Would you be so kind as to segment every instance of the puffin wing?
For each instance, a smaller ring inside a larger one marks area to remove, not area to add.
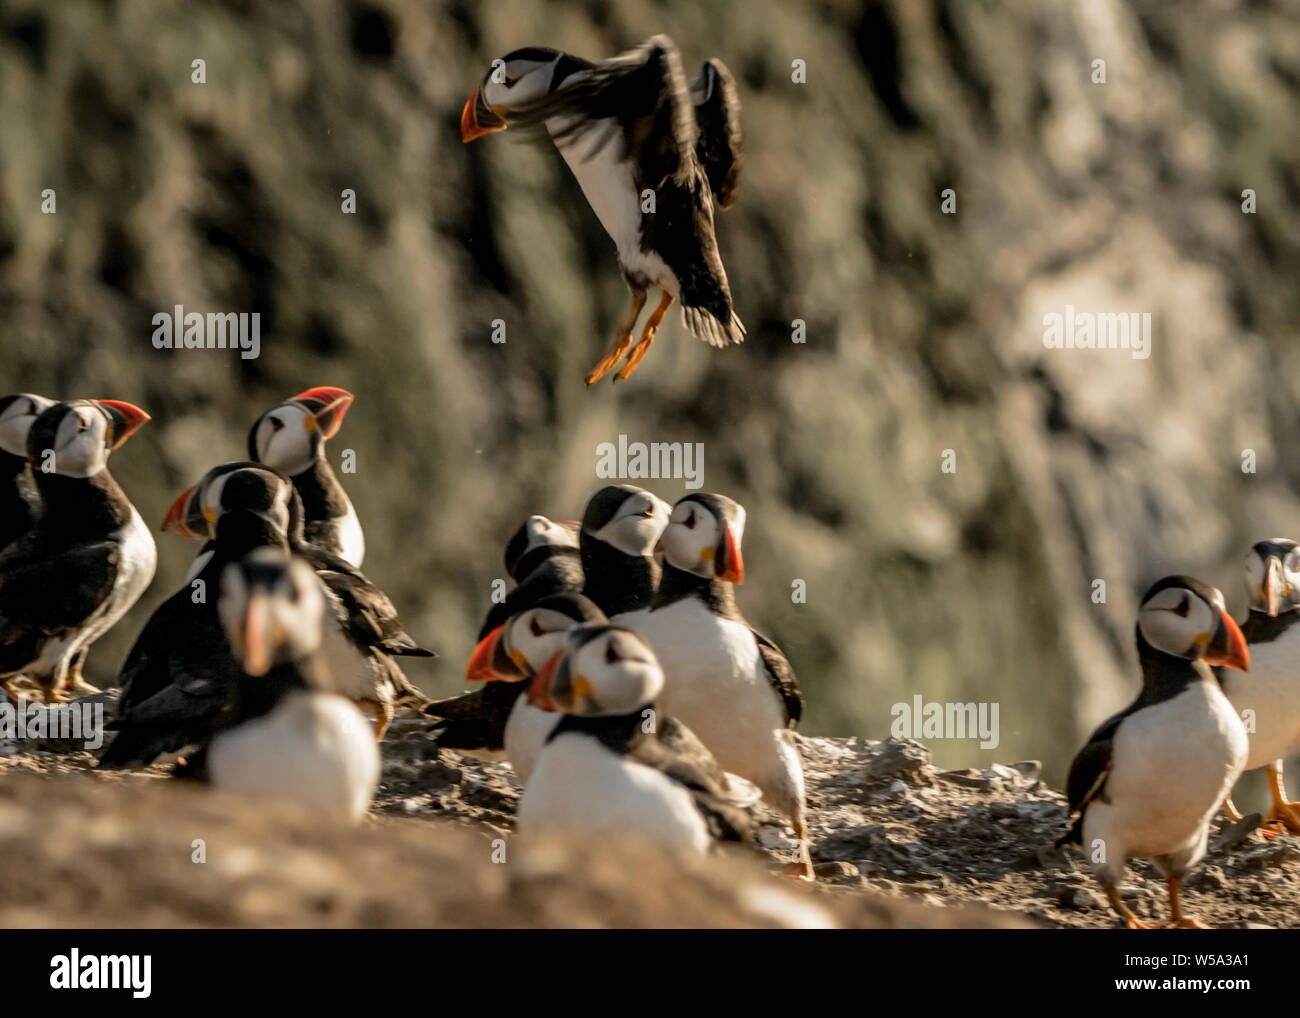
[[[559,146],[580,145],[583,159],[589,159],[620,137],[625,141],[621,160],[635,163],[638,190],[645,187],[657,188],[669,177],[684,181],[693,168],[698,129],[677,46],[666,36],[657,34],[638,47],[575,74],[569,84],[512,113],[512,124],[535,125],[552,120],[551,135]]]
[[[728,208],[735,202],[743,156],[743,141],[740,120],[740,102],[734,79],[726,65],[720,59],[712,58],[703,65],[700,76],[692,86],[692,93],[696,100],[694,110],[698,131],[695,154],[708,179],[712,192],[719,207]],[[711,93],[703,94],[710,77],[711,69],[714,86]]]
[[[49,635],[77,626],[93,614],[112,590],[121,556],[121,545],[116,541],[101,541],[66,549],[51,554],[44,544],[36,540],[22,539],[0,558],[0,646],[21,640],[33,632]]]
[[[802,715],[803,700],[795,673],[781,650],[770,640],[756,631],[752,630],[770,683],[781,699],[787,727],[791,729],[795,728]]]
[[[293,550],[311,564],[322,582],[342,606],[342,620],[351,637],[362,646],[379,648],[387,653],[399,656],[436,657],[436,653],[420,646],[405,630],[398,616],[396,608],[386,594],[354,567],[341,558],[311,545],[296,545]]]
[[[492,682],[471,692],[426,704],[422,709],[423,714],[442,719],[428,731],[440,747],[455,749],[503,750],[506,724],[519,696],[524,692],[525,683]]]
[[[1069,814],[1079,813],[1070,830],[1057,843],[1058,847],[1073,841],[1081,843],[1083,819],[1088,805],[1095,799],[1104,795],[1106,781],[1110,773],[1113,761],[1113,740],[1120,723],[1137,708],[1136,702],[1132,707],[1110,718],[1099,727],[1076,755],[1071,765],[1067,780],[1067,797]]]

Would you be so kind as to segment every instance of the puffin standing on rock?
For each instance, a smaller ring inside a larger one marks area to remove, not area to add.
[[[46,703],[68,699],[65,690],[92,693],[99,691],[84,681],[78,667],[87,649],[131,608],[151,582],[156,566],[156,548],[148,529],[107,469],[108,459],[149,417],[140,407],[116,400],[79,400],[49,405],[29,426],[27,456],[41,504],[39,519],[0,554],[0,682],[9,693],[8,681],[25,673],[41,685]]]
[[[368,723],[354,705],[334,690],[334,664],[327,655],[325,635],[334,624],[333,610],[323,584],[308,563],[268,546],[223,569],[217,610],[228,642],[241,667],[230,692],[229,706],[220,729],[176,771],[178,776],[205,780],[220,791],[297,802],[314,810],[354,823],[366,813],[380,776],[380,755]]]
[[[583,593],[609,616],[646,607],[651,603],[660,580],[661,567],[653,555],[668,523],[670,505],[650,492],[631,484],[608,485],[593,496],[584,511],[579,539],[584,581]]]
[[[1179,897],[1183,875],[1205,855],[1209,822],[1246,764],[1248,745],[1246,729],[1219,684],[1212,666],[1249,670],[1251,656],[1241,631],[1225,609],[1222,592],[1188,576],[1169,576],[1152,585],[1142,600],[1135,631],[1144,686],[1131,706],[1100,725],[1074,759],[1066,782],[1069,810],[1080,815],[1058,846],[1077,841],[1094,862],[1094,870],[1116,912],[1130,929],[1158,928],[1141,922],[1123,902],[1118,890],[1128,858],[1151,856],[1167,879],[1172,928],[1207,928],[1202,922],[1183,916]]]
[[[1219,676],[1222,687],[1239,716],[1250,710],[1254,724],[1247,728],[1250,746],[1245,771],[1267,765],[1272,804],[1263,833],[1266,838],[1284,832],[1300,835],[1300,803],[1288,802],[1283,781],[1284,758],[1300,751],[1300,624],[1300,545],[1288,539],[1275,538],[1255,544],[1245,558],[1245,578],[1250,612],[1241,629],[1250,649],[1250,672],[1224,671]],[[1241,819],[1229,795],[1224,804],[1229,820]]]
[[[746,517],[743,507],[723,495],[702,493],[685,496],[675,505],[663,536],[664,572],[651,608],[612,618],[641,635],[653,647],[667,679],[661,699],[663,709],[689,727],[708,745],[723,768],[755,784],[772,807],[790,818],[798,844],[798,858],[788,866],[785,875],[812,881],[814,874],[808,850],[804,777],[791,732],[802,715],[802,699],[795,674],[779,648],[748,625],[735,602],[734,585],[744,581],[741,547]]]
[[[361,567],[365,548],[364,535],[354,508],[325,457],[325,443],[336,434],[353,399],[352,393],[338,387],[318,386],[306,390],[266,412],[253,424],[248,441],[250,459],[270,466],[291,478],[303,502],[305,540],[357,566]]]
[[[715,348],[741,343],[746,331],[735,309],[714,233],[714,204],[727,208],[734,202],[742,156],[739,100],[732,76],[720,60],[710,60],[688,87],[677,48],[667,36],[657,34],[639,47],[598,64],[543,46],[516,50],[495,63],[463,108],[460,133],[465,142],[508,127],[544,127],[579,183],[591,207],[616,246],[620,266],[632,294],[631,304],[618,324],[612,348],[585,378],[591,386],[628,356],[614,380],[626,379],[644,358],[671,303],[680,300],[687,329]],[[661,298],[633,347],[633,331],[652,286],[661,289]]]
[[[488,760],[507,758],[521,784],[527,781],[543,744],[558,718],[526,703],[527,684],[550,658],[564,649],[567,633],[578,626],[607,623],[607,618],[593,602],[580,594],[569,593],[547,596],[488,633],[475,648],[467,665],[466,682],[486,682],[481,689],[427,705],[422,712],[443,719],[430,730],[440,747],[454,749]]]
[[[751,825],[746,811],[728,798],[726,778],[718,762],[689,730],[658,711],[656,704],[664,685],[664,674],[651,648],[633,632],[614,625],[578,627],[567,634],[565,650],[551,658],[530,683],[528,698],[533,706],[563,715],[548,736],[519,803],[518,818],[520,833],[546,829],[576,830],[609,836],[637,834],[681,851],[704,853],[720,842],[750,843]]]

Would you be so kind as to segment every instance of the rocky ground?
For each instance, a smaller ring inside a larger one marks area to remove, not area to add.
[[[790,833],[775,816],[760,810],[759,840],[771,857],[682,862],[645,846],[549,841],[520,846],[511,840],[518,789],[509,768],[439,749],[422,733],[423,723],[399,723],[385,745],[383,781],[370,822],[357,829],[340,828],[290,809],[267,810],[166,780],[163,766],[128,775],[93,772],[93,754],[60,742],[0,742],[0,840],[8,873],[24,874],[0,891],[0,926],[58,925],[503,926],[1043,926],[1112,927],[1116,922],[1077,852],[1050,848],[1065,826],[1065,798],[1041,782],[1035,761],[982,770],[942,771],[917,741],[798,738],[807,778],[816,885],[810,888],[769,876],[789,852]],[[1187,883],[1186,911],[1218,927],[1293,927],[1300,923],[1300,841],[1285,837],[1263,842],[1249,821],[1234,828],[1216,825],[1210,854]],[[1152,865],[1135,861],[1124,894],[1140,917],[1165,917],[1163,882]],[[194,863],[195,841],[203,841],[206,863]]]

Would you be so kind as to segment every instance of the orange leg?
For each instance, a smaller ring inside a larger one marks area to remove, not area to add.
[[[1115,911],[1125,922],[1126,929],[1156,929],[1160,927],[1156,924],[1148,924],[1141,922],[1133,912],[1125,905],[1120,896],[1117,888],[1106,886],[1105,891]]]
[[[1230,823],[1237,823],[1243,818],[1241,813],[1236,808],[1230,793],[1225,799],[1223,805],[1224,814]]]
[[[641,338],[628,356],[626,363],[615,376],[615,381],[624,380],[634,371],[646,354],[654,338],[655,333],[674,298],[663,290],[659,305],[647,320]]]
[[[614,346],[586,377],[585,382],[589,386],[595,383],[617,364],[632,342],[632,329],[644,306],[647,296],[644,289],[633,289],[631,303],[627,311],[617,326]]]
[[[795,859],[790,862],[780,871],[778,875],[785,878],[814,882],[816,878],[810,858],[806,827],[803,823],[795,822],[795,833],[798,840],[798,848]]]
[[[1288,802],[1283,782],[1282,766],[1284,762],[1279,760],[1268,767],[1269,782],[1272,799],[1272,806],[1266,820],[1271,828],[1263,832],[1265,837],[1272,837],[1285,832],[1300,834],[1300,803]]]
[[[1181,909],[1180,899],[1181,877],[1168,877],[1167,884],[1171,910],[1171,917],[1170,928],[1189,929],[1208,929],[1212,928],[1201,921],[1183,916]]]

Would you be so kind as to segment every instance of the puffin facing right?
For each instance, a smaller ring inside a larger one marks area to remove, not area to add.
[[[1130,929],[1158,928],[1142,923],[1121,899],[1118,890],[1128,858],[1151,856],[1167,879],[1172,928],[1208,928],[1182,914],[1179,896],[1183,875],[1205,855],[1209,822],[1246,763],[1248,749],[1246,729],[1219,684],[1212,666],[1249,670],[1250,655],[1242,632],[1225,609],[1222,592],[1187,576],[1169,576],[1152,585],[1141,602],[1135,635],[1144,686],[1130,707],[1102,723],[1073,761],[1067,783],[1069,808],[1080,815],[1058,846],[1077,841],[1087,854],[1114,910]]]

